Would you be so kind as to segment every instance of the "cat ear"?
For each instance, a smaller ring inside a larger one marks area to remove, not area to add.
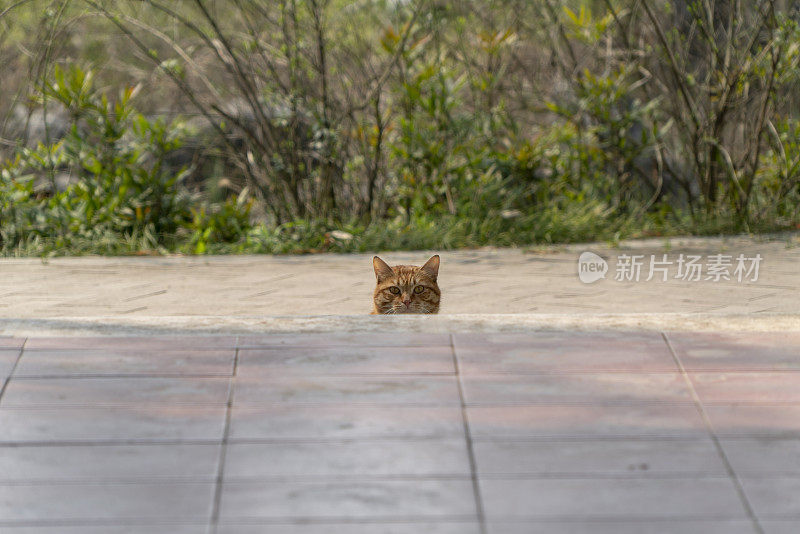
[[[434,281],[437,279],[440,262],[440,259],[438,255],[433,255],[421,268],[421,270],[424,270],[428,275],[432,277]]]
[[[377,255],[373,259],[373,265],[376,276],[378,283],[394,275],[394,273],[391,267],[381,259]]]

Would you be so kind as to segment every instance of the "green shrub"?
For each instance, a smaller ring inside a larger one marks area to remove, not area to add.
[[[213,209],[202,207],[193,212],[191,208],[198,201],[181,183],[188,171],[184,168],[173,171],[166,159],[183,144],[187,128],[179,121],[167,123],[159,119],[151,120],[135,110],[132,101],[138,89],[127,87],[114,102],[93,86],[93,73],[73,66],[66,71],[56,67],[53,82],[46,85],[40,95],[42,105],[61,105],[69,112],[70,128],[64,138],[51,145],[39,144],[35,149],[21,148],[14,159],[4,165],[0,174],[0,237],[5,253],[24,250],[41,252],[58,251],[111,253],[175,249],[182,235],[189,234],[197,252],[202,252],[208,240],[237,241],[249,228],[249,205],[234,201]]]
[[[252,201],[248,200],[245,194],[241,194],[235,199],[228,199],[221,204],[213,205],[204,205],[197,209],[192,210],[193,218],[188,227],[192,232],[189,244],[189,252],[197,254],[207,253],[210,244],[221,243],[234,243],[242,239],[252,228],[250,220],[250,212]]]

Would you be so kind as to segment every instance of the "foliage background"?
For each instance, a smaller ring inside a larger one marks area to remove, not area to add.
[[[4,254],[290,252],[514,245],[695,233],[762,232],[797,228],[800,221],[800,147],[798,119],[799,10],[789,0],[645,0],[543,1],[345,0],[1,0],[0,11],[0,250]]]

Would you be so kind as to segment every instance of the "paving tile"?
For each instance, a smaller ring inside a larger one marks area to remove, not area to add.
[[[770,372],[732,372],[722,373],[692,372],[691,378],[698,395],[703,403],[800,403],[800,372],[784,372],[780,373]]]
[[[10,446],[0,447],[0,481],[31,481],[80,480],[103,481],[130,479],[144,480],[177,477],[202,477],[211,479],[216,478],[220,445],[200,445],[173,444],[169,445],[96,445]]]
[[[162,403],[171,405],[188,404],[227,404],[230,378],[180,378],[176,377],[138,378],[67,378],[45,379],[12,379],[7,388],[2,400],[2,406],[89,406],[152,403]]]
[[[351,334],[321,333],[278,334],[239,336],[239,346],[241,348],[272,347],[396,347],[413,347],[450,346],[450,334],[414,333],[402,333],[388,332],[386,333],[355,333]]]
[[[793,370],[800,371],[800,332],[765,332],[763,333],[668,333],[669,340],[686,369],[693,370],[718,370],[722,371],[745,370]]]
[[[336,532],[344,532],[351,534],[480,534],[479,525],[475,522],[451,522],[433,523],[427,522],[393,523],[331,523],[321,524],[317,523],[289,524],[233,525],[219,525],[218,534],[330,534]]]
[[[662,339],[656,334],[536,333],[532,334],[456,336],[480,482],[492,533],[541,532],[705,532],[754,532]],[[327,532],[476,534],[474,499],[449,335],[252,335],[238,345],[262,348],[241,349],[226,464],[220,532],[310,533]],[[148,341],[117,337],[117,346],[95,339],[69,345],[72,338],[42,342],[25,351],[17,370],[30,378],[11,380],[0,409],[0,527],[25,521],[54,526],[104,525],[126,520],[137,525],[184,523],[197,527],[209,517],[219,451],[225,420],[228,378],[153,377],[158,374],[230,374],[235,338],[205,337],[161,337]],[[762,518],[774,520],[773,532],[784,532],[787,520],[799,517],[800,471],[800,407],[780,404],[800,401],[800,373],[774,371],[793,367],[760,368],[761,373],[721,369],[690,373],[733,467],[745,480],[745,490]],[[70,444],[95,440],[201,440],[209,444]],[[774,435],[798,439],[755,439]],[[6,517],[4,506],[18,514]]]
[[[177,336],[157,335],[155,336],[113,336],[91,337],[51,337],[29,338],[25,346],[25,350],[53,350],[66,349],[109,350],[208,350],[233,349],[236,345],[236,336],[205,336],[201,335],[187,336]]]
[[[447,346],[391,347],[340,346],[342,347],[308,347],[260,349],[240,349],[238,367],[241,375],[250,375],[283,376],[289,374],[315,375],[326,374],[364,374],[455,373],[452,348]]]
[[[589,474],[627,476],[654,476],[666,474],[707,474],[726,475],[725,467],[710,438],[661,440],[580,440],[558,441],[475,441],[473,446],[478,472],[482,475],[490,474],[513,475],[570,475]]]
[[[148,526],[144,525],[124,526],[105,525],[101,526],[93,525],[72,525],[0,526],[0,534],[163,534],[167,532],[171,534],[207,534],[209,528],[204,525],[196,525],[186,526],[169,523],[168,525],[162,524]]]
[[[222,438],[226,411],[225,406],[186,406],[139,405],[133,406],[102,408],[74,408],[40,409],[4,408],[0,410],[0,442],[19,442],[42,441],[50,442],[73,441],[81,442],[99,440],[217,440]]]
[[[687,478],[679,479],[481,479],[480,484],[486,515],[490,520],[511,517],[579,519],[584,518],[623,518],[627,520],[638,518],[698,517],[744,519],[745,513],[731,481],[726,478]]]
[[[283,377],[267,378],[242,374],[236,378],[234,401],[237,405],[260,405],[279,402],[290,403],[323,403],[327,402],[399,404],[453,404],[460,405],[459,391],[455,376],[389,377]]]
[[[0,350],[0,387],[4,380],[10,375],[19,356],[19,350]]]
[[[561,522],[496,522],[488,524],[488,534],[531,534],[536,533],[559,534],[756,534],[752,521],[742,520],[673,520],[615,522],[610,521],[594,522],[579,521]]]
[[[667,406],[649,405],[587,406],[535,405],[531,406],[475,406],[466,408],[473,436],[498,438],[505,437],[561,437],[636,436],[703,436],[708,435],[702,419],[693,405],[671,405]]]
[[[96,520],[131,520],[164,519],[203,520],[210,516],[215,486],[211,484],[187,483],[183,484],[122,484],[0,485],[0,516],[4,522],[38,521],[43,523],[65,521]]]
[[[408,481],[386,480],[382,481],[322,482],[293,482],[227,483],[223,486],[220,520],[224,522],[236,519],[253,518],[362,518],[378,517],[411,518],[417,521],[428,518],[461,516],[467,519],[476,515],[472,483],[468,480],[418,480]]]
[[[800,477],[759,477],[739,476],[742,486],[756,516],[766,519],[770,516],[792,516],[791,519],[800,519]],[[782,519],[785,517],[777,517],[774,519]]]
[[[304,476],[328,476],[435,475],[471,475],[465,439],[429,440],[370,440],[335,442],[278,444],[274,443],[244,444],[233,443],[227,446],[225,476],[229,478]]]
[[[800,437],[800,406],[794,405],[775,406],[745,405],[717,406],[711,405],[704,408],[716,433],[722,436],[764,436],[762,435],[793,437]]]
[[[644,371],[677,371],[677,367],[662,337],[658,333],[604,332],[537,332],[539,333],[457,334],[453,336],[460,369],[463,374],[501,372],[520,373],[615,370]]]
[[[455,406],[436,406],[428,407],[406,406],[361,406],[341,404],[337,405],[275,405],[260,407],[234,407],[232,411],[230,436],[235,439],[343,439],[367,437],[464,437],[463,422],[460,408]]]
[[[677,373],[593,373],[585,374],[500,376],[496,375],[472,375],[463,377],[465,402],[475,404],[510,403],[563,403],[580,402],[596,404],[607,403],[692,403],[692,397],[683,377]]]
[[[792,520],[789,519],[785,520],[761,520],[760,523],[763,528],[764,534],[797,534],[800,530],[800,518]]]
[[[800,475],[800,439],[765,438],[751,438],[721,439],[720,442],[734,470],[739,474],[793,474]]]
[[[23,377],[40,376],[114,375],[232,375],[235,350],[231,349],[217,350],[176,350],[162,351],[140,350],[116,350],[112,349],[90,350],[71,349],[73,350],[46,350],[26,351],[19,363],[14,375]]]

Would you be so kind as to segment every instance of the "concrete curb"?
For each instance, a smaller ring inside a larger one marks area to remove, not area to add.
[[[601,330],[754,332],[763,331],[773,332],[800,331],[800,314],[768,314],[748,315],[740,314],[664,313],[660,314],[632,313],[628,314],[481,314],[414,316],[329,315],[319,316],[139,316],[122,318],[118,316],[98,317],[60,317],[29,319],[0,318],[0,335],[25,336],[112,336],[191,334],[202,335],[252,333],[332,332],[341,333],[366,332],[414,332],[437,333],[468,332],[516,332],[556,330],[593,331]]]

